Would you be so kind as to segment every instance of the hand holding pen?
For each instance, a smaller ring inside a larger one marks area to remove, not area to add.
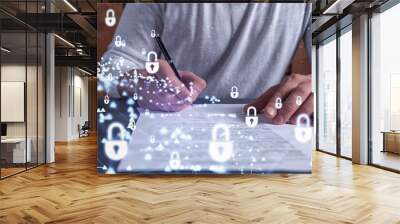
[[[159,34],[155,34],[155,36],[154,37],[161,51],[169,65],[170,65],[176,76],[181,82],[182,80],[182,79],[178,72],[178,71],[165,46],[163,43]]]
[[[155,73],[149,73],[144,69],[138,69],[136,72],[132,71],[122,78],[120,79],[125,79],[125,84],[118,87],[121,94],[125,91],[131,96],[135,95],[138,99],[137,102],[141,108],[157,111],[164,111],[171,112],[180,111],[192,105],[192,104],[206,87],[206,82],[198,76],[189,71],[182,71],[178,72],[159,35],[155,38],[166,60],[161,59],[157,60],[159,67]],[[150,81],[145,77],[154,74],[155,81]],[[138,79],[133,78],[134,74],[141,74],[142,77]],[[135,79],[137,83],[133,83]],[[134,89],[130,87],[134,85]]]

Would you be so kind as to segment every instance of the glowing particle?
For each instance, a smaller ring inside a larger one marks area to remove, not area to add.
[[[162,127],[160,130],[160,134],[164,135],[168,134],[168,129],[166,127]]]
[[[147,152],[144,158],[147,162],[148,161],[152,160],[152,155],[148,153]]]

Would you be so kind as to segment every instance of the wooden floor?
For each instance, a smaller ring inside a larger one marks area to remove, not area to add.
[[[2,179],[4,177],[10,176],[17,173],[22,172],[26,170],[24,166],[24,168],[3,168],[5,167],[1,168],[1,173],[2,177],[1,175]]]
[[[372,167],[353,165],[348,161],[315,151],[313,161],[313,175],[270,175],[266,176],[254,175],[217,177],[207,176],[130,176],[126,175],[114,176],[101,176],[96,173],[96,144],[94,136],[68,144],[58,144],[56,151],[57,163],[40,167],[0,181],[0,223],[168,223],[299,223],[400,223],[400,175]]]
[[[390,169],[400,170],[400,155],[398,154],[393,153],[389,152],[382,152],[378,150],[374,150],[373,155],[373,160],[374,164],[380,165],[382,166],[392,168]]]

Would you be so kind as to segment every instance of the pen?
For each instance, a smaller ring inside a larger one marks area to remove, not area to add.
[[[182,82],[183,82],[179,74],[177,69],[174,64],[168,52],[159,35],[160,34],[156,34],[154,38],[156,39],[157,43],[160,48],[162,53],[174,72],[177,78]]]

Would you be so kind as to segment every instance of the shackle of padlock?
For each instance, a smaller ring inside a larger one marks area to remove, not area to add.
[[[148,52],[147,57],[147,61],[150,62],[151,62],[151,57],[153,54],[154,60],[155,63],[158,59],[157,53],[153,51],[149,51],[151,52]]]
[[[174,151],[172,152],[171,153],[170,159],[173,160],[180,160],[180,156],[178,152]]]
[[[250,116],[252,110],[253,111],[252,115],[253,114],[252,116],[257,116],[257,111],[255,107],[253,106],[251,106],[247,108],[247,116]]]
[[[106,19],[114,19],[115,17],[115,13],[113,9],[108,9],[106,12]]]
[[[297,116],[296,123],[297,128],[306,127],[308,127],[306,128],[310,127],[310,118],[305,114],[299,114],[301,115]],[[304,120],[304,122],[305,120],[304,125],[302,121]]]
[[[231,88],[231,92],[238,92],[238,88],[236,86],[232,86]]]
[[[128,125],[128,128],[132,130],[135,130],[136,128],[136,124],[135,119],[131,119],[131,120]]]
[[[154,38],[156,37],[156,34],[154,29],[152,30],[151,31],[151,37]]]
[[[120,139],[123,140],[124,140],[125,132],[126,131],[123,125],[119,123],[115,122],[116,123],[112,123],[108,128],[107,139],[109,140],[113,140],[113,130],[115,129],[119,129],[120,133]]]
[[[276,98],[275,105],[275,106],[277,109],[281,109],[283,105],[282,103],[282,99],[280,97]]]
[[[156,136],[152,135],[150,137],[150,142],[153,143],[155,142],[155,137]]]
[[[300,106],[302,103],[302,97],[301,96],[297,96],[296,99],[296,104]]]
[[[111,101],[110,100],[108,94],[104,96],[104,103],[107,104]]]
[[[219,130],[220,130],[224,131],[224,135],[225,137],[224,141],[230,141],[230,131],[228,127],[224,124],[218,124],[214,126],[212,130],[212,139],[213,141],[217,141],[218,137],[217,136]]]
[[[180,157],[178,152],[174,151],[170,153],[170,159],[169,164],[171,169],[179,169],[181,165],[181,162]]]

